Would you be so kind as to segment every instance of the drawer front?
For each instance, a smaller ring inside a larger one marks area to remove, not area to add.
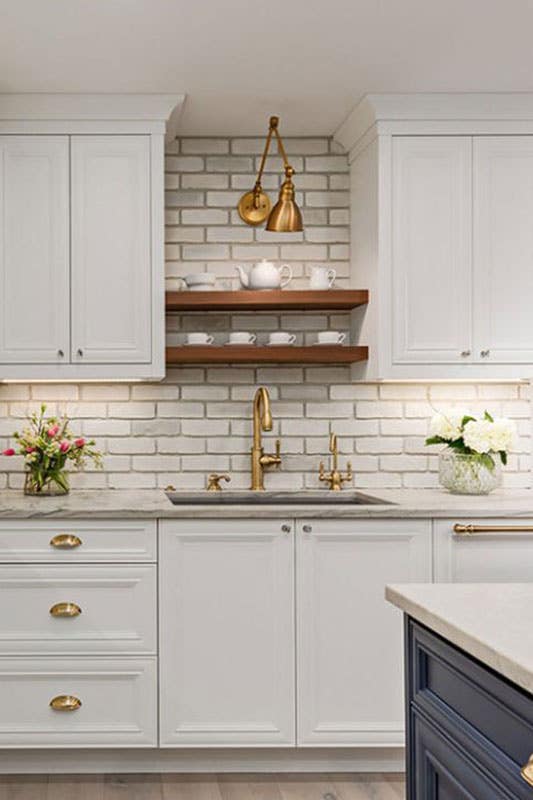
[[[38,565],[28,566],[10,565],[0,567],[0,654],[22,654],[31,652],[37,654],[135,654],[156,652],[156,565]]]
[[[520,776],[520,768],[527,763],[533,751],[533,698],[467,655],[416,623],[410,621],[409,648],[411,699],[413,706],[442,726],[453,731],[457,741],[462,741],[463,748],[475,751],[477,760],[493,771],[497,769],[506,775],[507,784],[515,783],[520,790],[525,784]]]
[[[156,562],[156,521],[147,520],[133,521],[83,521],[82,520],[0,521],[0,563],[33,562],[77,563],[90,562]]]
[[[30,747],[43,748],[63,747],[70,748],[82,747],[155,746],[157,742],[156,660],[152,658],[140,659],[0,659],[0,748]],[[49,704],[55,699],[57,705],[67,704],[67,710],[54,710]]]

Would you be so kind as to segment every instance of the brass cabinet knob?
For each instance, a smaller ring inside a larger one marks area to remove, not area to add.
[[[49,704],[51,708],[57,711],[74,711],[79,709],[82,705],[81,699],[71,695],[59,695],[52,699]]]
[[[63,602],[55,604],[51,607],[49,612],[51,616],[56,617],[63,617],[70,618],[79,616],[82,612],[81,608],[75,603],[69,602]]]
[[[59,534],[53,537],[50,542],[50,546],[60,549],[71,549],[79,547],[82,545],[82,541],[77,535],[71,534],[63,533],[65,534]]]
[[[522,777],[529,785],[533,786],[533,754],[531,754],[527,763],[527,764],[522,767],[520,771]]]

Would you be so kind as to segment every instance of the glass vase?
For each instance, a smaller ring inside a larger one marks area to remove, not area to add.
[[[440,484],[454,494],[476,495],[483,495],[489,493],[501,485],[502,472],[499,455],[495,453],[490,453],[495,465],[491,468],[480,459],[479,455],[469,455],[456,452],[452,450],[446,450],[439,454],[439,478]]]
[[[64,471],[60,473],[61,482],[58,482],[54,476],[47,477],[42,485],[38,481],[36,475],[30,471],[27,471],[25,476],[24,491],[24,495],[46,497],[67,495],[69,492],[68,473]]]

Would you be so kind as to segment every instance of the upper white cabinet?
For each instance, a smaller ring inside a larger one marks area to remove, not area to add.
[[[70,346],[69,313],[69,142],[68,136],[0,136],[0,364],[60,363],[68,357]]]
[[[129,378],[158,379],[164,377],[164,137],[171,112],[181,105],[184,97],[164,95],[0,95],[0,378],[33,379],[98,379]],[[170,136],[176,132],[169,123]]]
[[[360,104],[336,134],[338,141],[351,151],[352,283],[369,288],[371,300],[367,312],[358,312],[355,321],[359,338],[370,345],[370,362],[354,367],[356,377],[400,379],[465,378],[528,378],[533,370],[533,224],[533,95],[393,95],[372,95]]]

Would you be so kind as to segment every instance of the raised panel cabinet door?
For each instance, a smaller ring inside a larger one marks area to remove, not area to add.
[[[198,521],[163,521],[160,534],[160,742],[163,747],[295,745],[294,683],[294,539],[291,525],[277,520],[221,519]]]
[[[70,299],[69,294],[69,141],[67,136],[0,136],[0,364],[63,363],[69,360]]]
[[[522,518],[474,519],[466,520],[443,520],[435,521],[434,546],[434,568],[435,580],[439,582],[466,583],[524,583],[533,582],[533,519]],[[458,534],[454,532],[454,526],[457,521],[460,525],[465,523],[497,529],[488,531],[478,530],[470,534]]]
[[[73,136],[71,140],[72,280],[72,360],[76,363],[148,363],[151,358],[151,303],[150,144],[150,136]]]
[[[468,363],[472,349],[472,314],[471,310],[472,272],[471,186],[472,178],[471,137],[431,136],[393,137],[392,164],[392,267],[393,363]]]
[[[474,313],[475,327],[474,346],[476,358],[483,363],[533,363],[533,227],[531,223],[533,212],[533,136],[474,137]]]
[[[403,660],[402,617],[383,599],[386,583],[431,581],[431,524],[424,520],[316,520],[298,523],[296,536],[297,608],[298,745],[303,746],[402,746],[404,742]]]

